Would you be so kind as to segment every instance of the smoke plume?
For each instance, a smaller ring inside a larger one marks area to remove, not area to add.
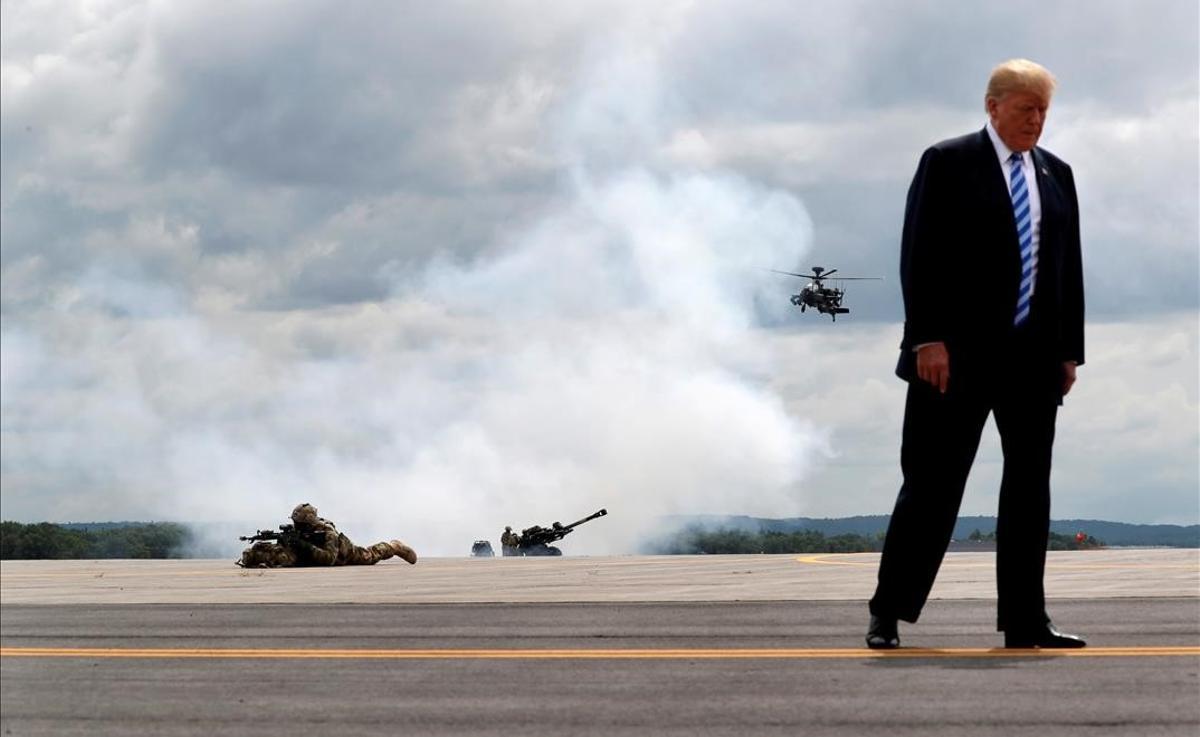
[[[18,324],[4,329],[5,501],[15,509],[33,508],[37,495],[55,488],[51,517],[59,519],[172,519],[221,531],[220,551],[235,552],[231,531],[281,523],[294,504],[308,500],[360,544],[400,536],[426,555],[463,555],[476,538],[496,540],[502,528],[574,520],[604,506],[610,515],[581,529],[564,544],[569,553],[631,553],[659,514],[726,513],[779,516],[801,514],[800,482],[813,454],[825,450],[821,434],[788,412],[770,384],[778,366],[759,327],[785,309],[786,293],[765,268],[798,265],[811,237],[808,215],[795,197],[695,163],[704,140],[681,126],[681,108],[659,87],[654,49],[625,45],[593,56],[565,93],[545,108],[544,153],[559,164],[562,188],[539,215],[501,234],[475,259],[441,257],[387,274],[393,287],[386,297],[350,306],[257,310],[202,294],[193,298],[151,272],[160,252],[188,253],[197,233],[161,222],[136,223],[127,234],[137,258],[92,269],[39,315],[40,331]],[[225,262],[225,270],[251,269],[245,260]]]

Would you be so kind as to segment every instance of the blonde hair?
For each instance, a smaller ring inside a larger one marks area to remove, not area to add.
[[[1028,92],[1039,95],[1049,101],[1056,87],[1056,79],[1047,69],[1035,62],[1025,59],[1013,59],[1001,63],[992,70],[985,95],[985,106],[988,99],[1001,99],[1009,93],[1018,92]]]

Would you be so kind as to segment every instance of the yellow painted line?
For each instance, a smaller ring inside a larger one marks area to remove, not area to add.
[[[873,566],[878,565],[878,560],[874,559],[864,562],[853,560],[845,560],[829,559],[829,557],[824,555],[810,555],[796,558],[796,561],[802,563],[828,565],[865,566],[869,565]],[[869,554],[873,556],[878,554]]]
[[[0,648],[0,657],[53,658],[240,659],[375,659],[398,660],[501,660],[524,659],[555,660],[594,660],[605,659],[630,660],[819,659],[906,658],[1009,658],[1032,657],[1200,657],[1200,646],[1166,646],[1162,647],[1095,647],[1071,650],[952,648],[939,649],[903,648],[896,650],[871,650],[859,648],[804,649],[408,649],[382,650],[310,649],[128,648],[54,648],[14,647]]]

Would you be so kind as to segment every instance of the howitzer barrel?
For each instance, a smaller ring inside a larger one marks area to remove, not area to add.
[[[598,511],[584,518],[565,526],[564,529],[572,529],[580,525],[597,518],[607,515],[607,510],[602,508]]]
[[[545,546],[562,539],[572,532],[574,528],[582,524],[607,514],[607,509],[602,509],[595,513],[565,526],[558,522],[553,523],[552,527],[546,528],[536,526],[524,529],[517,546],[526,551],[539,546]]]

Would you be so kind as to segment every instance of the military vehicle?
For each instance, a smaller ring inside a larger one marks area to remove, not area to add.
[[[494,552],[489,540],[478,540],[473,543],[471,550],[471,557],[494,557]]]
[[[810,306],[820,313],[830,315],[834,323],[838,314],[846,314],[850,309],[841,304],[847,290],[834,287],[826,287],[823,282],[827,279],[836,282],[855,280],[883,280],[879,277],[831,277],[839,269],[827,270],[819,266],[814,266],[810,274],[803,274],[771,269],[773,272],[812,280],[799,293],[791,296],[791,304],[799,307],[802,313]]]
[[[562,550],[550,544],[562,539],[577,527],[596,518],[608,515],[605,508],[566,526],[556,521],[549,527],[533,526],[522,530],[517,542],[515,555],[526,556],[562,556]]]

